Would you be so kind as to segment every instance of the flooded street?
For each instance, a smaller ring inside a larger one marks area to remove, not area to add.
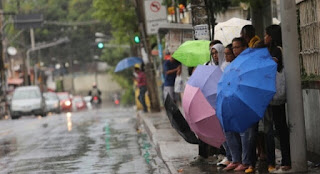
[[[27,117],[23,117],[17,120],[0,120],[0,173],[87,173],[142,173],[169,173],[164,163],[157,155],[155,150],[148,137],[144,131],[137,131],[135,110],[131,109],[116,108],[112,109],[104,109],[72,113],[65,113],[58,115],[53,115],[42,118],[33,116]]]

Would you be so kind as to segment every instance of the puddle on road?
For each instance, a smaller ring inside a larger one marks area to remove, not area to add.
[[[72,115],[69,111],[66,115],[67,119],[67,127],[69,132],[72,131]]]
[[[80,136],[78,142],[79,142],[74,150],[75,150],[72,154],[43,158],[33,158],[20,160],[15,164],[14,168],[13,173],[25,172],[44,171],[59,171],[62,173],[68,173],[76,170],[80,168],[74,166],[80,161],[76,161],[85,155],[86,157],[86,153],[90,150],[90,145],[96,143],[93,139],[88,136],[88,127],[92,126],[90,121],[76,126],[75,128],[77,132],[79,132]]]
[[[10,137],[6,138],[0,139],[0,158],[5,156],[12,152],[13,152],[17,150],[17,141],[15,137]]]

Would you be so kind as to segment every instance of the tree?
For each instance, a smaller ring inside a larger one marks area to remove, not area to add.
[[[109,0],[107,1],[103,0],[97,0],[93,2],[96,9],[95,16],[102,20],[107,21],[111,25],[113,30],[112,34],[116,40],[111,41],[111,43],[121,44],[124,43],[129,43],[131,46],[132,52],[136,50],[134,46],[134,36],[139,34],[139,30],[138,25],[140,21],[138,20],[142,20],[140,12],[142,10],[137,9],[141,7],[140,3],[144,1],[120,0]],[[149,94],[151,101],[151,109],[154,111],[159,111],[160,108],[155,79],[155,75],[154,70],[151,63],[149,63],[144,67],[146,68],[147,80]],[[145,39],[144,43],[148,43]],[[146,47],[149,48],[149,45],[147,44]],[[113,58],[118,60],[119,58]],[[139,14],[139,17],[136,15]],[[149,49],[145,50],[150,51]]]
[[[94,34],[97,30],[105,30],[106,34],[108,34],[108,25],[105,23],[96,23],[88,25],[78,25],[82,22],[95,20],[92,16],[93,11],[92,2],[91,0],[72,0],[68,1],[62,0],[48,0],[26,1],[20,1],[6,0],[4,4],[5,11],[12,11],[18,14],[41,13],[43,14],[45,22],[41,28],[35,29],[35,35],[36,43],[51,42],[62,37],[67,37],[71,40],[69,43],[46,49],[40,51],[41,54],[36,55],[43,55],[42,60],[43,61],[48,64],[52,63],[51,61],[51,57],[56,57],[60,61],[64,62],[68,58],[72,58],[76,59],[81,63],[93,61],[94,50],[93,49],[93,45],[95,37]],[[14,45],[21,49],[26,49],[30,47],[30,38],[28,30],[21,35],[24,37],[19,37],[15,40],[11,41],[10,45]],[[10,25],[4,29],[6,29],[7,38],[13,38],[19,31],[12,26],[14,25]],[[34,58],[35,54],[33,54]]]
[[[101,58],[105,61],[111,66],[115,66],[117,62],[119,62],[122,58],[127,57],[136,51],[134,46],[133,39],[135,35],[138,35],[138,30],[137,17],[135,11],[134,5],[132,1],[124,0],[107,0],[109,1],[101,0],[96,0],[92,3],[95,10],[93,14],[94,17],[105,22],[105,23],[109,23],[112,29],[111,33],[114,39],[109,41],[110,44],[116,44],[114,45],[123,44],[130,45],[132,50],[128,50],[120,47],[118,48],[105,48],[102,53]]]
[[[212,31],[211,35],[212,41],[214,38],[214,28],[216,24],[216,16],[220,13],[225,12],[231,4],[231,0],[206,0],[207,7],[209,16],[209,20],[211,25],[213,29],[210,31]]]
[[[92,3],[95,9],[94,16],[101,20],[103,20],[109,23],[113,29],[112,33],[113,37],[114,35],[115,43],[121,44],[119,43],[132,43],[132,39],[135,34],[138,34],[138,28],[137,17],[136,15],[134,6],[133,1],[127,0],[107,0],[109,1],[101,0],[96,0]]]

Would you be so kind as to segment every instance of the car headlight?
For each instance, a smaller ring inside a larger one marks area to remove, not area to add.
[[[65,105],[68,106],[72,105],[70,104],[72,103],[68,100],[69,101],[65,101]]]

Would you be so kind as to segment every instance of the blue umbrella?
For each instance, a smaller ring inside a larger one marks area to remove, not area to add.
[[[116,67],[114,72],[118,72],[131,67],[135,65],[136,64],[141,64],[143,62],[141,58],[137,57],[130,57],[122,59],[120,62],[119,61]]]
[[[220,67],[213,65],[199,65],[193,73],[187,83],[192,86],[200,88],[201,91],[210,104],[215,110],[216,107],[217,87],[217,85],[222,75],[222,71],[221,71]]]
[[[276,91],[276,84],[275,86],[277,65],[271,57],[267,48],[257,49],[251,49],[249,48],[244,51],[226,68],[222,77],[218,84],[217,103],[217,107],[216,109],[219,120],[225,131],[243,132],[253,124],[259,121],[264,115],[266,109]]]

